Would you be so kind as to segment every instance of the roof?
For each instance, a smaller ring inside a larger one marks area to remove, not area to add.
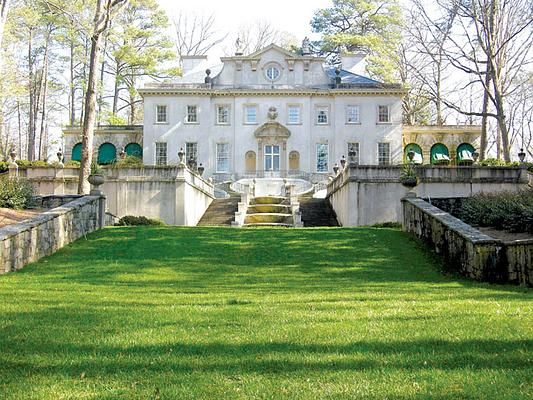
[[[368,85],[373,85],[380,86],[383,84],[378,81],[361,75],[355,74],[349,71],[342,69],[340,69],[341,84]],[[328,76],[334,79],[337,75],[336,74],[336,68],[331,66],[326,66],[324,69]]]

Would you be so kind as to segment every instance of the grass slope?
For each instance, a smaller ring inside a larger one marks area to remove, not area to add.
[[[441,275],[431,257],[414,239],[394,229],[245,229],[163,227],[159,228],[112,228],[101,231],[19,272],[0,276],[0,399],[357,399],[529,399],[533,397],[533,343],[532,290],[481,284]]]

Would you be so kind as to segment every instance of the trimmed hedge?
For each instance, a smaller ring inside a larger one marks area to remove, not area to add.
[[[162,221],[148,218],[143,216],[123,216],[116,224],[116,226],[161,226],[166,225]]]
[[[10,179],[6,177],[2,177],[0,180],[0,207],[4,208],[21,209],[28,207],[34,193],[34,187],[29,181],[22,179]]]
[[[493,227],[497,229],[513,232],[524,232],[533,233],[533,189],[517,192],[506,192],[491,194],[481,193],[464,200],[458,217],[469,224],[485,227]]]

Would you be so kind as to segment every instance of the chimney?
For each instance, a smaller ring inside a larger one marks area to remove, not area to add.
[[[341,59],[342,69],[350,72],[356,74],[366,76],[366,60],[365,62],[366,53],[362,52],[358,52],[350,54],[345,53],[341,54]]]
[[[182,76],[184,76],[192,71],[197,67],[203,62],[207,60],[208,56],[206,55],[183,55],[185,56],[181,56],[182,66]]]

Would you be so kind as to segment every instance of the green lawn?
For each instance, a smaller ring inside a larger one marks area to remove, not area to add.
[[[0,277],[0,399],[478,399],[533,399],[533,291],[521,288],[481,284],[441,274],[434,257],[412,238],[394,229],[244,229],[163,227],[159,228],[109,228],[97,233],[21,271]]]

